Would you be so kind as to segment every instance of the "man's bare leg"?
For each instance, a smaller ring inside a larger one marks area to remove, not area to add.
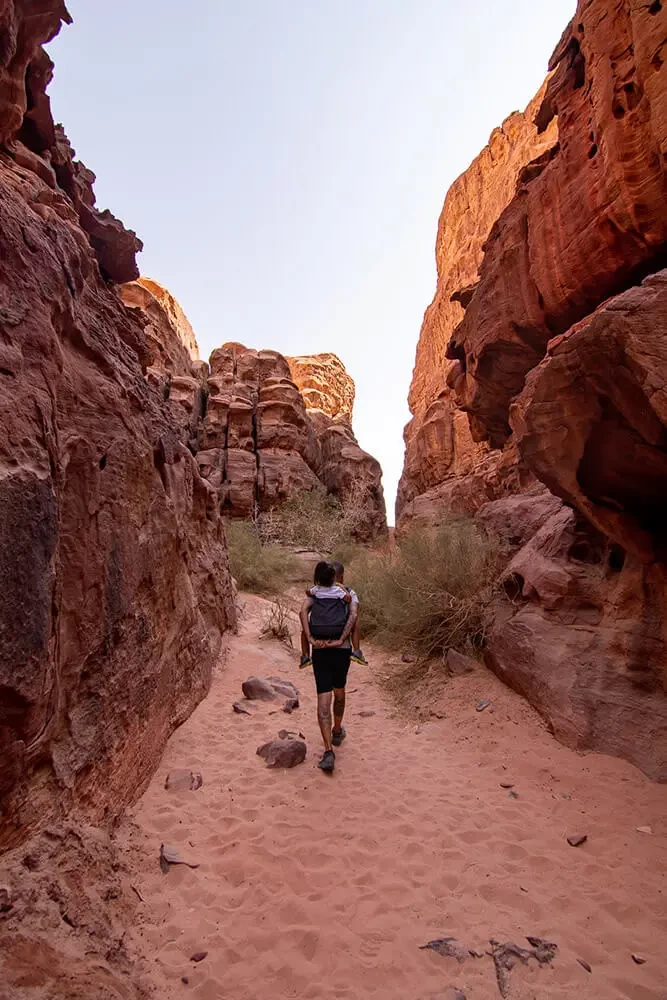
[[[332,733],[331,706],[332,708],[332,691],[317,695],[317,707],[318,721],[326,752],[332,750],[332,743],[331,739]]]
[[[333,691],[333,709],[334,721],[333,732],[337,734],[341,732],[343,716],[344,715],[346,700],[346,695],[345,688],[340,688]]]

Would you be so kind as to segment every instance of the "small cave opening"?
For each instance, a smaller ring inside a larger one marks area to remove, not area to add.
[[[502,585],[506,596],[514,603],[521,600],[525,581],[521,574],[515,572],[510,574],[503,580]]]
[[[596,143],[593,143],[590,148],[588,152],[588,159],[592,159],[596,156],[598,151],[598,147]]]
[[[651,62],[651,66],[655,72],[659,72],[663,65],[663,60],[659,51],[653,58]]]
[[[632,111],[638,106],[643,95],[642,89],[634,82],[632,81],[625,84],[623,88],[627,96],[627,102],[628,110]]]
[[[446,350],[446,358],[449,360],[454,360],[460,363],[463,373],[467,372],[466,355],[463,345],[459,344],[455,340],[450,340]]]
[[[648,8],[649,14],[654,16],[658,14],[662,9],[662,4],[661,0],[655,0]]]
[[[624,567],[626,556],[625,550],[619,545],[615,544],[611,546],[608,556],[608,567],[613,572],[621,572]]]
[[[621,103],[617,101],[614,105],[612,111],[614,118],[619,119],[624,118],[625,114],[625,109]]]
[[[100,470],[104,470],[106,466],[107,462],[107,456],[105,453],[99,460],[98,465]]]

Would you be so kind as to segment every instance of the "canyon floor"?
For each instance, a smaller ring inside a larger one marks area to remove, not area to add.
[[[511,942],[529,950],[528,935],[546,939],[559,947],[551,964],[517,962],[503,994],[516,1000],[584,997],[667,1000],[667,852],[666,787],[655,785],[629,764],[599,755],[578,753],[557,744],[531,709],[480,666],[474,673],[447,681],[433,677],[400,710],[386,694],[383,681],[401,666],[369,648],[370,667],[351,667],[346,725],[349,736],[339,751],[333,777],[315,768],[320,751],[312,673],[297,670],[294,654],[277,642],[257,640],[268,603],[245,594],[240,634],[231,639],[224,667],[217,672],[210,695],[169,743],[162,765],[119,833],[124,855],[136,860],[131,882],[141,897],[132,934],[135,948],[150,960],[149,981],[160,997],[206,1000],[366,1000],[443,1000],[463,994],[469,1000],[501,997],[489,941]],[[250,675],[284,675],[301,689],[301,708],[289,716],[270,703],[249,716],[231,712],[243,680]],[[283,727],[304,733],[309,747],[306,762],[290,770],[268,769],[254,751]],[[166,792],[165,776],[176,767],[202,772],[203,786],[196,791]],[[161,842],[176,845],[200,867],[173,866],[163,875],[157,862]],[[428,942],[452,936],[466,957],[461,960],[420,948]],[[567,836],[586,834],[588,839],[580,848],[568,845]],[[485,711],[475,711],[481,698],[492,702]]]

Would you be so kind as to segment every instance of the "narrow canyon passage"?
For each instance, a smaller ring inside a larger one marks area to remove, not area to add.
[[[500,997],[489,941],[511,942],[528,949],[527,936],[541,937],[559,946],[552,964],[519,964],[510,974],[509,996],[515,1000],[582,997],[663,1000],[667,996],[665,787],[652,783],[628,763],[599,755],[574,753],[556,743],[530,708],[482,668],[422,693],[422,721],[392,706],[380,684],[392,665],[373,649],[370,669],[353,665],[350,675],[346,741],[337,754],[337,770],[331,778],[316,769],[320,748],[311,671],[298,671],[294,656],[279,643],[257,640],[268,603],[244,594],[240,635],[231,639],[226,664],[217,669],[211,694],[171,739],[160,768],[120,831],[121,848],[133,862],[132,883],[142,898],[131,937],[151,968],[149,979],[160,997],[193,997],[199,1000],[326,1000],[333,999],[434,1000],[463,994],[469,1000]],[[278,704],[259,705],[252,717],[232,713],[244,679],[253,674],[290,678],[301,690],[301,709],[286,716]],[[304,733],[309,748],[306,762],[288,771],[268,769],[254,751],[283,728]],[[178,767],[202,772],[204,785],[196,791],[165,791],[166,775]],[[200,867],[173,866],[163,875],[157,862],[161,842],[174,845]],[[455,947],[479,953],[459,961],[419,946],[446,936],[456,938]],[[571,848],[567,836],[586,833],[584,845]],[[484,712],[475,711],[481,698],[492,702]]]

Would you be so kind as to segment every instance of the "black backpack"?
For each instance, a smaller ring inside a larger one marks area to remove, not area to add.
[[[333,640],[339,639],[345,627],[349,611],[349,605],[341,598],[323,598],[311,597],[312,603],[309,615],[309,619],[311,635],[316,639]]]

